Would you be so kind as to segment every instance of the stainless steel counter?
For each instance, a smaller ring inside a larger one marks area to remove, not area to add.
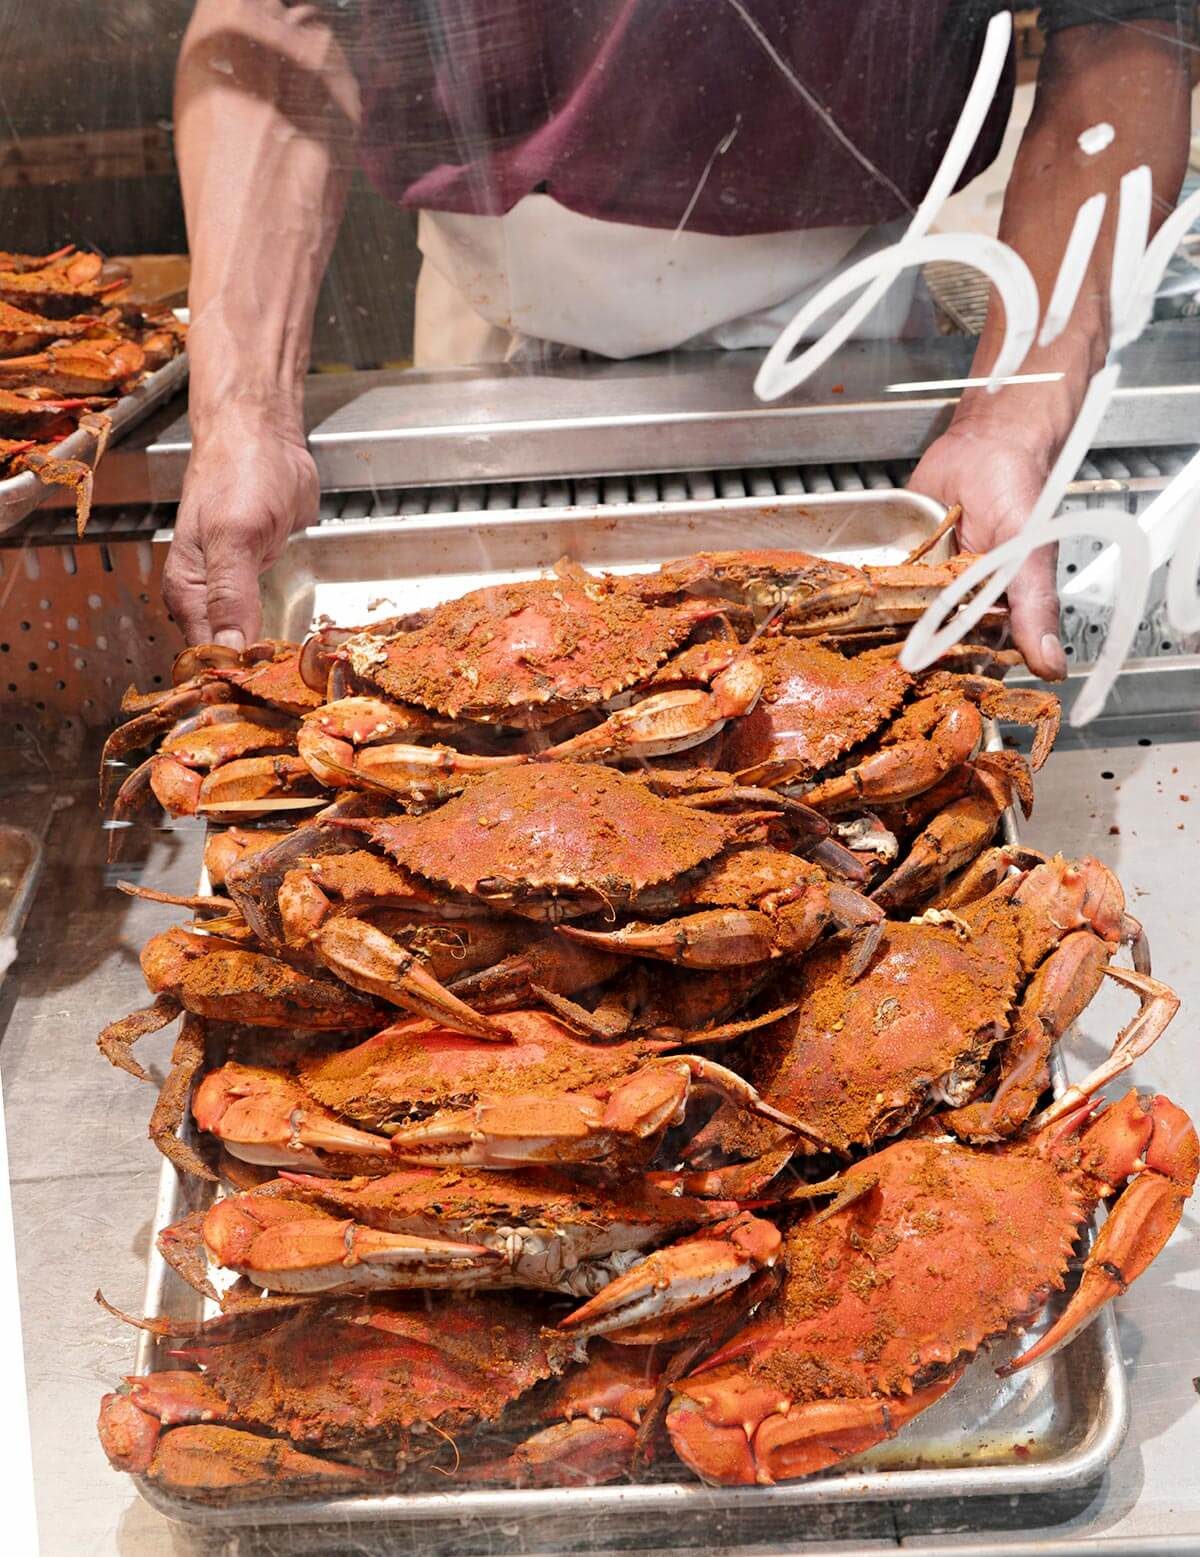
[[[152,1091],[108,1067],[94,1049],[94,1035],[105,1020],[146,1002],[136,951],[152,931],[173,921],[173,910],[127,900],[109,887],[90,769],[51,783],[31,745],[19,774],[0,773],[0,818],[48,831],[48,865],[14,965],[0,991],[0,1062],[7,1117],[42,1550],[49,1557],[94,1554],[267,1557],[299,1551],[446,1554],[602,1550],[715,1552],[874,1551],[902,1544],[909,1551],[1040,1552],[1053,1539],[1056,1551],[1200,1551],[1200,1333],[1196,1321],[1200,1266],[1194,1208],[1170,1248],[1120,1304],[1120,1331],[1133,1390],[1130,1436],[1101,1484],[1054,1504],[1002,1499],[954,1506],[866,1507],[782,1526],[712,1517],[658,1532],[637,1524],[591,1528],[565,1514],[541,1527],[319,1530],[299,1542],[295,1532],[199,1536],[172,1526],[141,1503],[128,1480],[108,1470],[93,1431],[98,1398],[130,1365],[134,1338],[91,1301],[98,1285],[119,1306],[138,1310],[159,1157],[144,1136]],[[1200,1115],[1200,1071],[1194,1051],[1195,1014],[1200,1008],[1200,942],[1195,905],[1200,864],[1200,743],[1155,731],[1157,745],[1139,745],[1138,734],[1057,751],[1041,778],[1037,810],[1025,834],[1034,845],[1098,853],[1117,868],[1151,936],[1156,973],[1180,989],[1186,1004],[1172,1031],[1135,1072],[1140,1084],[1164,1090]],[[198,868],[200,832],[187,823],[157,837],[144,876],[167,890],[190,891]],[[1106,991],[1091,1008],[1067,1055],[1074,1076],[1094,1062],[1128,1004]],[[143,1041],[144,1058],[161,1068],[172,1042],[170,1032]]]
[[[769,406],[755,399],[752,386],[762,352],[679,352],[621,363],[595,359],[538,366],[517,364],[428,371],[377,371],[312,375],[306,383],[306,423],[323,493],[708,468],[718,447],[725,467],[856,460],[908,459],[946,426],[959,391],[939,386],[968,372],[972,342],[960,336],[909,341],[848,343],[801,388]],[[1123,353],[1122,381],[1097,433],[1095,447],[1191,444],[1200,423],[1195,324],[1189,321],[1152,326]],[[98,506],[177,502],[191,444],[188,420],[175,403],[109,451],[98,470],[94,498]],[[51,492],[46,507],[66,501]]]

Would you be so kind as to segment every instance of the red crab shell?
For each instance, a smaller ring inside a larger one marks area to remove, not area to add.
[[[357,677],[393,698],[451,717],[537,728],[572,712],[592,708],[650,676],[701,622],[719,613],[720,607],[700,601],[648,606],[614,577],[567,576],[485,587],[437,607],[418,628],[382,639],[367,632],[347,642],[343,651]]]
[[[961,941],[951,927],[889,921],[869,969],[855,981],[848,974],[853,950],[833,942],[816,946],[797,969],[792,993],[798,1001],[796,1010],[756,1036],[749,1077],[772,1105],[797,1111],[821,1133],[844,1147],[867,1144],[902,1127],[923,1107],[931,1089],[942,1079],[952,1089],[956,1072],[968,1081],[973,1055],[984,1055],[990,1042],[1004,1032],[1019,976],[1017,921],[996,916],[974,940]],[[774,1139],[769,1126],[722,1110],[702,1144],[718,1140],[728,1150],[754,1155]]]
[[[558,1372],[574,1349],[543,1334],[540,1315],[531,1304],[496,1296],[456,1296],[451,1307],[421,1295],[338,1302],[292,1311],[267,1332],[216,1345],[199,1342],[181,1348],[177,1354],[204,1367],[206,1380],[228,1403],[237,1420],[277,1432],[300,1444],[326,1446],[372,1435],[393,1436],[430,1422],[448,1429],[497,1418],[505,1406],[537,1382]]]
[[[812,640],[777,635],[757,640],[752,654],[765,676],[764,691],[754,711],[725,727],[722,764],[733,770],[746,770],[768,761],[792,764],[797,778],[811,778],[871,734],[898,709],[912,680],[892,654],[847,656]]]
[[[438,809],[423,816],[382,819],[360,824],[399,864],[454,891],[487,895],[544,891],[591,892],[606,900],[624,902],[645,888],[679,876],[717,855],[736,834],[728,821],[654,796],[642,783],[607,767],[549,763],[488,773]]]

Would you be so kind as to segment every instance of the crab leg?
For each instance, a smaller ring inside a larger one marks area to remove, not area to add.
[[[1156,1095],[1146,1103],[1134,1092],[1103,1112],[1084,1134],[1085,1159],[1093,1159],[1102,1193],[1135,1172],[1138,1176],[1120,1196],[1087,1256],[1079,1285],[1057,1320],[1036,1344],[996,1372],[1004,1377],[1054,1353],[1084,1328],[1111,1299],[1122,1294],[1159,1254],[1177,1225],[1200,1170],[1200,1145],[1195,1128],[1184,1112],[1164,1096]]]
[[[139,1080],[149,1080],[148,1074],[130,1052],[132,1045],[142,1038],[167,1026],[177,1018],[183,1008],[181,1002],[172,994],[164,992],[157,995],[152,1004],[107,1025],[99,1035],[97,1042],[102,1053],[113,1065],[126,1071]]]
[[[473,1108],[441,1111],[422,1122],[401,1128],[391,1136],[392,1151],[406,1159],[431,1165],[466,1165],[494,1169],[539,1162],[578,1163],[619,1159],[622,1149],[639,1148],[641,1157],[651,1152],[664,1131],[679,1119],[694,1085],[706,1086],[734,1104],[806,1137],[817,1139],[809,1127],[767,1104],[744,1078],[713,1061],[696,1056],[673,1056],[650,1061],[612,1089],[606,1100],[588,1093],[532,1094],[480,1100]]]
[[[948,508],[942,520],[934,531],[919,543],[903,560],[904,566],[911,566],[928,554],[947,534],[952,533],[963,517],[963,509],[961,504],[955,503]]]
[[[311,942],[320,959],[345,983],[460,1032],[501,1042],[507,1042],[510,1034],[502,1027],[474,1011],[427,972],[420,958],[380,930],[362,920],[339,915],[319,926]]]
[[[1179,1009],[1180,999],[1170,987],[1137,970],[1107,965],[1102,970],[1105,975],[1133,990],[1139,995],[1139,1011],[1119,1034],[1109,1057],[1078,1084],[1069,1088],[1037,1118],[1036,1124],[1042,1126],[1064,1117],[1083,1100],[1093,1096],[1123,1072],[1158,1040]]]
[[[212,1181],[218,1177],[189,1143],[178,1136],[177,1130],[184,1117],[191,1088],[206,1062],[205,1028],[202,1020],[188,1013],[184,1017],[171,1057],[171,1067],[151,1115],[148,1131],[151,1140],[179,1171]]]
[[[1067,936],[1033,976],[1022,998],[1013,1034],[1005,1044],[998,1082],[992,1101],[975,1103],[949,1111],[941,1120],[961,1139],[975,1141],[997,1140],[1011,1134],[1026,1121],[1049,1082],[1048,1060],[1053,1045],[1093,999],[1103,980],[1112,948],[1090,931],[1080,930]],[[1083,1094],[1074,1093],[1063,1113],[1076,1106]],[[1124,1033],[1116,1045],[1122,1049]],[[1163,1027],[1173,1013],[1167,1013]]]
[[[608,1334],[620,1341],[620,1331],[635,1331],[640,1342],[647,1324],[688,1313],[715,1300],[750,1279],[758,1271],[773,1268],[779,1256],[781,1237],[774,1225],[745,1211],[645,1257],[632,1269],[610,1282],[601,1292],[559,1322],[559,1329],[582,1338]]]

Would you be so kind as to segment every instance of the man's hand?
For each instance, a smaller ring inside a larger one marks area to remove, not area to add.
[[[975,426],[966,418],[959,420],[930,445],[909,482],[910,487],[949,506],[961,503],[960,542],[964,550],[983,553],[1014,536],[1023,528],[1048,475],[1048,450],[1022,447],[1013,430]],[[1007,593],[1013,641],[1034,674],[1051,681],[1066,676],[1066,660],[1059,635],[1059,609],[1055,571],[1055,547],[1045,547],[1030,556],[1010,584]]]
[[[239,649],[258,635],[261,619],[258,576],[279,555],[293,530],[316,521],[320,488],[314,463],[300,436],[286,433],[256,414],[239,408],[221,414],[196,436],[162,584],[166,602],[189,643],[214,641]]]
[[[1028,265],[1045,308],[1081,204],[1096,195],[1106,198],[1105,215],[1066,327],[1051,343],[1031,347],[1019,370],[1037,380],[1003,386],[993,395],[975,387],[964,391],[949,429],[929,447],[912,478],[912,488],[962,509],[961,542],[970,551],[984,552],[1021,530],[1078,415],[1090,380],[1107,359],[1113,236],[1123,175],[1142,164],[1150,169],[1153,187],[1149,235],[1174,206],[1186,167],[1190,118],[1190,41],[1169,21],[1053,25],[1056,8],[1042,7],[1051,29],[1039,68],[1035,100],[1006,191],[999,235]],[[1053,549],[1047,547],[1031,557],[1007,588],[1013,638],[1034,673],[1057,680],[1067,671],[1059,633]],[[1003,308],[994,292],[969,376],[986,378],[997,358],[1005,324]],[[1093,155],[1084,149],[1084,132],[1103,120],[1115,131],[1108,150]]]

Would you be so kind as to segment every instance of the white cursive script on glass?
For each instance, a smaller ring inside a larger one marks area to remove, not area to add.
[[[1071,723],[1082,726],[1098,713],[1134,639],[1154,567],[1173,557],[1167,592],[1168,617],[1178,632],[1200,630],[1200,606],[1194,585],[1200,554],[1200,524],[1188,524],[1200,501],[1200,457],[1189,462],[1134,525],[1122,510],[1090,510],[1077,518],[1055,517],[1068,485],[1088,451],[1121,376],[1113,355],[1140,334],[1151,315],[1155,290],[1174,249],[1200,213],[1200,191],[1181,204],[1148,242],[1152,176],[1142,165],[1123,175],[1119,194],[1110,288],[1111,332],[1108,362],[1092,379],[1075,422],[1020,535],[984,554],[938,596],[909,634],[900,661],[911,672],[927,667],[961,639],[1002,595],[1026,558],[1038,548],[1084,533],[1113,543],[1101,558],[1115,584],[1119,566],[1120,584],[1104,647],[1071,711]],[[986,116],[1008,54],[1012,16],[1002,11],[990,21],[975,79],[939,169],[902,239],[834,278],[800,309],[768,352],[755,379],[755,391],[762,400],[775,400],[804,382],[839,347],[905,269],[937,259],[967,264],[989,276],[1004,304],[1004,330],[1000,348],[984,387],[989,394],[1016,375],[1033,341],[1047,346],[1062,332],[1074,307],[1103,219],[1107,196],[1094,194],[1079,208],[1040,329],[1037,287],[1021,256],[997,239],[973,234],[928,234],[929,227],[959,178]],[[826,311],[865,287],[821,337],[792,358],[793,350]]]

